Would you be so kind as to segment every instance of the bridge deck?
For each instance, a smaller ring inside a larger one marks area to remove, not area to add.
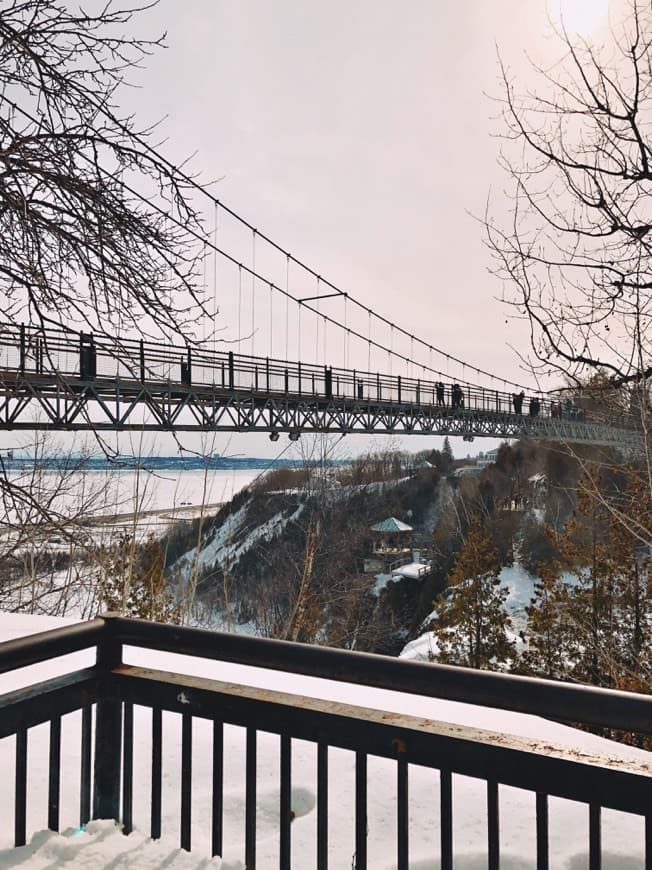
[[[641,443],[640,433],[633,429],[614,426],[584,417],[554,417],[540,413],[535,416],[472,408],[453,408],[426,402],[399,402],[394,399],[353,398],[343,395],[324,396],[319,394],[182,384],[169,381],[139,381],[123,378],[73,379],[59,375],[22,375],[5,370],[0,372],[0,429],[9,430],[53,429],[67,431],[234,431],[366,433],[371,434],[427,434],[460,436],[470,440],[476,437],[519,438],[587,443],[636,449]]]
[[[306,364],[200,348],[159,344],[0,324],[0,429],[210,431],[312,432],[458,435],[463,437],[528,438],[589,443],[637,449],[641,443],[641,432],[625,414],[613,422],[597,411],[568,399],[533,394],[527,397],[484,387],[430,381],[426,379]]]

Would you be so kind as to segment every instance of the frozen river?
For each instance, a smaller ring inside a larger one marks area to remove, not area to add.
[[[153,471],[113,468],[79,471],[67,476],[51,469],[35,473],[28,468],[9,474],[10,479],[36,497],[39,503],[48,503],[52,514],[76,521],[96,520],[98,525],[108,527],[122,527],[138,525],[140,532],[151,531],[164,532],[167,526],[177,520],[191,520],[202,512],[214,513],[235,494],[252,483],[262,473],[258,468],[196,469],[162,468]],[[28,508],[24,509],[22,518],[6,516],[5,531],[10,533],[16,521],[24,524],[28,519]]]
[[[96,513],[130,513],[136,511],[157,511],[186,507],[200,508],[202,504],[209,505],[221,504],[228,501],[240,490],[247,487],[261,472],[256,469],[209,470],[205,471],[195,470],[167,470],[148,472],[121,471],[113,474],[108,480],[107,501],[107,511],[98,506]],[[99,472],[90,472],[87,477],[90,486],[101,486],[106,476]]]

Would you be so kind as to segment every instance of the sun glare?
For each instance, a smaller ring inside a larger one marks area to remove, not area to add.
[[[576,34],[582,36],[588,36],[596,29],[605,22],[608,14],[609,0],[548,0],[547,4],[551,18],[556,27],[563,28],[570,34]]]

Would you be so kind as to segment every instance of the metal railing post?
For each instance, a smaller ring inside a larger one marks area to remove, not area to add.
[[[117,614],[108,613],[101,617],[105,620],[106,636],[97,646],[97,661],[96,665],[100,678],[100,699],[96,706],[93,805],[93,819],[113,818],[118,822],[120,815],[121,753],[122,731],[122,703],[110,671],[121,664],[122,656],[122,644],[115,636],[112,620]]]
[[[139,342],[139,353],[140,375],[140,379],[141,383],[145,383],[145,362],[144,343],[142,339]]]
[[[26,341],[25,324],[21,322],[20,329],[20,372],[21,376],[25,376],[26,348]]]

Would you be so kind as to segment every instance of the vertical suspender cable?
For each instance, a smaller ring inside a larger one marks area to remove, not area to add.
[[[314,363],[318,365],[319,357],[319,324],[320,320],[319,309],[320,280],[318,275],[317,280],[317,297],[315,301],[315,305],[317,312],[315,320],[316,321],[315,356]]]
[[[206,267],[207,247],[207,243],[204,241],[202,248],[202,286],[203,296],[206,297],[207,283]],[[207,334],[207,329],[210,328],[206,317],[202,317],[202,336],[204,345],[206,344]]]
[[[273,356],[273,302],[274,294],[273,289],[273,285],[270,281],[269,290],[270,288],[270,331],[269,354],[270,358],[274,357]]]
[[[217,317],[217,253],[218,231],[219,205],[217,201],[215,202],[214,219],[213,242],[213,316],[215,321]],[[214,321],[212,330],[213,334],[213,352],[216,353],[216,340],[217,326]]]
[[[298,302],[298,318],[297,341],[297,361],[301,362],[302,357],[301,356],[301,312],[302,304],[300,300]]]
[[[202,287],[203,295],[206,296],[207,284],[206,266],[207,248],[207,244],[205,241],[202,246]],[[207,330],[210,328],[206,321],[205,316],[202,320],[202,337],[205,344],[207,335]]]
[[[348,333],[347,324],[347,297],[345,294],[344,299],[344,335],[343,346],[344,366],[345,370],[347,367],[347,337]]]
[[[173,274],[172,265],[170,261],[168,264],[168,278],[167,299],[167,303],[170,309],[172,306],[172,296]],[[174,200],[172,200],[170,207],[170,213],[167,220],[167,226],[171,235],[174,222]],[[169,382],[172,375],[171,352],[167,351],[165,355],[167,358],[167,378]],[[171,327],[165,335],[168,344],[172,343]]]
[[[368,358],[367,371],[370,372],[371,370],[371,311],[372,310],[368,309]]]
[[[251,356],[254,356],[255,315],[255,300],[256,248],[256,241],[257,231],[254,229],[252,233],[252,271],[251,294],[251,332],[250,349]]]
[[[241,352],[242,330],[242,264],[240,264],[238,268],[238,336],[237,341],[239,354]]]
[[[288,361],[289,357],[289,279],[290,257],[288,253],[286,261],[286,307],[285,330],[286,334],[285,351],[285,360]]]

